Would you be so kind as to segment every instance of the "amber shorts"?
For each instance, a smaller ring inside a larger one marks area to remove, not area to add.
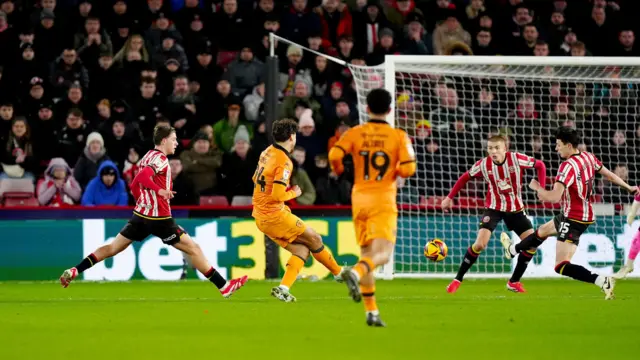
[[[397,210],[394,203],[394,206],[376,207],[353,207],[352,210],[357,243],[362,247],[368,246],[374,239],[383,239],[395,243],[397,231]]]
[[[286,208],[281,212],[269,217],[256,217],[256,224],[259,230],[283,248],[284,247],[291,243],[304,233],[306,226],[303,221],[292,213],[288,207],[284,207]]]

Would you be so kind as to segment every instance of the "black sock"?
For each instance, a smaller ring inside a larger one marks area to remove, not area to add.
[[[211,269],[204,274],[206,278],[210,281],[219,289],[220,289],[226,285],[226,281],[212,266]]]
[[[527,268],[530,261],[535,254],[535,252],[531,253],[530,251],[522,251],[518,257],[517,263],[513,273],[509,281],[513,283],[519,282]]]
[[[526,238],[517,244],[516,244],[515,248],[518,253],[521,253],[530,249],[537,249],[544,241],[544,239],[542,239],[537,235],[537,231],[535,231],[535,232],[526,237]]]
[[[78,271],[78,273],[81,273],[86,270],[90,268],[99,262],[94,254],[92,253],[85,258],[77,265],[75,267]]]
[[[594,283],[598,277],[598,275],[591,272],[585,268],[579,265],[573,264],[567,261],[566,261],[559,264],[555,267],[555,271],[560,274],[566,276],[573,278],[573,279],[589,283]]]
[[[475,252],[472,246],[468,248],[468,249],[460,266],[457,274],[455,278],[459,281],[462,281],[465,274],[471,267],[475,262],[480,254]]]

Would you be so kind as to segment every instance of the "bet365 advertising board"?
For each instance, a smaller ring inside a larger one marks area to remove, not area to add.
[[[14,220],[0,221],[1,232],[0,245],[0,280],[55,280],[64,269],[74,265],[98,247],[114,239],[127,220],[88,219],[84,220]],[[428,216],[417,219],[403,219],[399,227],[394,266],[396,273],[417,273],[433,277],[449,277],[454,274],[465,251],[475,237],[477,222],[476,217]],[[177,219],[178,223],[199,243],[210,262],[226,277],[248,276],[252,279],[264,279],[266,263],[264,237],[256,227],[253,219]],[[179,251],[162,243],[158,238],[150,237],[144,242],[136,243],[112,259],[98,264],[82,275],[84,280],[107,281],[123,281],[135,279],[162,280],[178,280],[182,272],[183,258]],[[622,216],[601,217],[582,237],[574,260],[593,271],[605,274],[617,271],[628,254],[633,236],[638,230],[639,220],[632,226],[626,225]],[[326,245],[339,263],[353,264],[357,259],[358,250],[351,218],[311,218],[304,221],[323,236]],[[476,276],[502,277],[508,275],[516,262],[505,260],[497,237],[502,229],[498,228],[489,247],[474,266],[471,273]],[[554,277],[555,241],[551,237],[539,250],[528,269],[527,277]],[[442,239],[449,245],[449,256],[442,263],[430,263],[421,253],[425,242],[434,236]],[[331,274],[311,257],[301,275],[325,278]],[[280,265],[282,273],[289,255],[281,248]],[[548,219],[533,217],[534,224],[539,225]],[[189,277],[196,278],[199,274],[191,272]],[[640,271],[635,271],[631,276],[640,276]]]

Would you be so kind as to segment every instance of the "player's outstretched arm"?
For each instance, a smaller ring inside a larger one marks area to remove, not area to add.
[[[531,180],[529,187],[533,190],[537,192],[539,200],[545,202],[554,203],[558,203],[561,201],[563,192],[564,192],[565,186],[564,184],[558,181],[555,182],[552,190],[545,190],[540,183],[536,180]]]
[[[462,176],[460,176],[447,196],[448,198],[453,199],[466,185],[472,178],[469,172],[465,172]]]
[[[544,189],[546,188],[546,166],[544,162],[540,160],[536,160],[534,166],[534,167],[536,171],[538,181],[541,187]]]
[[[620,187],[624,189],[630,193],[636,195],[640,194],[638,186],[632,186],[628,184],[616,174],[612,172],[603,165],[598,172],[605,178],[609,181]]]
[[[442,200],[441,204],[442,210],[446,211],[453,206],[453,200],[459,191],[466,186],[466,184],[470,181],[472,177],[469,172],[465,172],[462,176],[461,175],[445,199]]]
[[[637,213],[640,208],[640,195],[636,195],[627,215],[627,224],[632,225]]]

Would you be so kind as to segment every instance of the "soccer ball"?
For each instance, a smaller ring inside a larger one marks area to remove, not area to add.
[[[445,259],[448,252],[448,248],[445,242],[440,239],[436,238],[428,241],[424,248],[424,254],[426,258],[430,260],[435,262],[439,262]]]

